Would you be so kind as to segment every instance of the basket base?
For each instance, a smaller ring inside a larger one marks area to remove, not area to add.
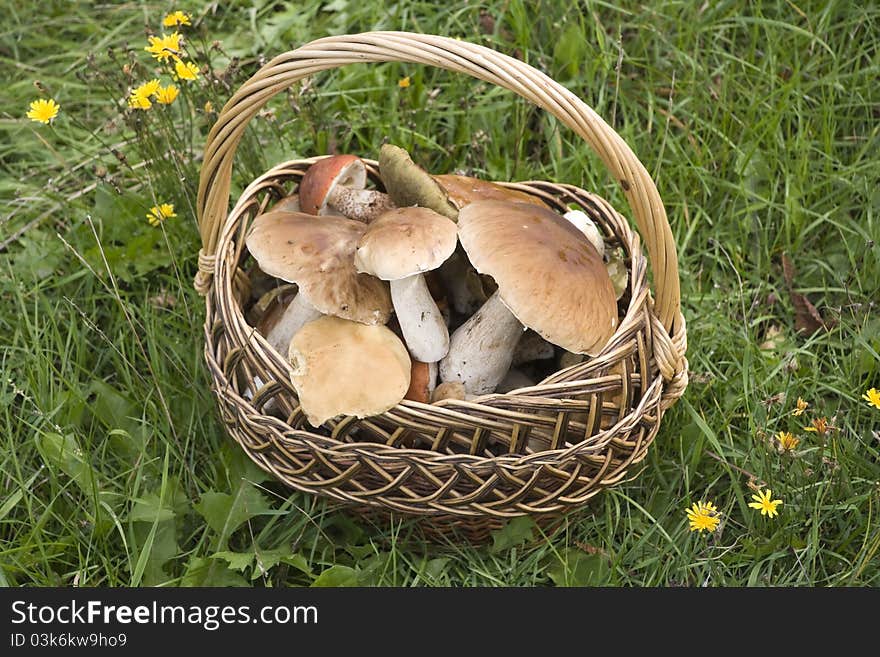
[[[410,515],[371,506],[361,506],[339,505],[336,510],[343,512],[359,524],[366,522],[378,527],[400,527],[396,540],[437,544],[459,545],[463,543],[476,547],[492,544],[494,533],[501,530],[514,519],[477,517],[463,517],[446,514],[426,516],[422,515]],[[524,542],[527,546],[550,539],[567,525],[567,520],[572,516],[577,515],[578,511],[569,511],[564,513],[523,516],[531,518],[535,524],[531,540]]]

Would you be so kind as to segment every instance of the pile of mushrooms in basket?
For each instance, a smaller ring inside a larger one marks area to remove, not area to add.
[[[248,318],[278,353],[288,357],[299,402],[309,424],[316,427],[341,414],[362,418],[383,413],[405,399],[426,403],[506,392],[536,385],[542,377],[598,353],[614,333],[618,320],[617,300],[627,284],[622,252],[607,252],[600,230],[578,209],[559,215],[535,196],[479,179],[451,174],[431,175],[412,161],[407,151],[386,143],[379,152],[379,175],[386,192],[367,188],[367,170],[360,157],[338,154],[319,160],[306,171],[295,194],[282,199],[255,218],[245,240],[265,282]]]

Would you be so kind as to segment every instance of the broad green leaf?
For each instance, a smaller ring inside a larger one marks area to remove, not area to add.
[[[140,580],[134,586],[153,586],[161,584],[169,580],[171,576],[163,569],[166,563],[178,555],[179,550],[176,527],[174,521],[164,521],[156,524],[154,532],[150,535],[153,528],[153,523],[139,522],[131,525],[131,531],[132,541],[139,551],[133,578]]]
[[[521,516],[512,519],[503,527],[492,532],[493,545],[490,550],[493,553],[497,553],[507,550],[512,547],[533,539],[535,526],[535,522],[529,516]]]
[[[247,482],[242,482],[235,494],[222,493],[211,491],[204,493],[194,508],[204,517],[209,527],[220,535],[221,544],[242,524],[255,516],[275,513],[268,499],[251,484]]]
[[[227,562],[229,569],[242,572],[247,568],[252,565],[255,555],[253,552],[238,552],[222,551],[211,555],[210,559],[221,559]]]
[[[559,587],[578,587],[607,585],[610,574],[610,569],[605,557],[599,554],[588,554],[576,548],[566,548],[548,570],[548,574],[552,581]]]
[[[135,499],[131,510],[128,516],[128,520],[132,522],[161,522],[171,520],[175,517],[175,513],[166,499],[164,505],[161,504],[159,495],[155,493],[149,493],[143,497]]]
[[[193,557],[189,563],[181,582],[181,586],[190,587],[244,587],[249,586],[248,582],[240,575],[226,567],[222,560],[217,560],[200,557]]]
[[[358,571],[351,567],[339,565],[334,565],[320,573],[311,586],[314,587],[349,587],[358,586]]]
[[[48,466],[54,471],[60,470],[76,483],[85,494],[91,498],[97,494],[98,490],[94,477],[92,467],[86,461],[83,453],[72,434],[61,435],[56,433],[49,433],[37,436],[36,441],[38,451]]]

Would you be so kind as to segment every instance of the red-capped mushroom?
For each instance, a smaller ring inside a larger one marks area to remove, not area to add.
[[[365,222],[369,222],[388,210],[396,207],[388,195],[376,190],[365,190],[367,177],[365,165],[361,159],[353,155],[337,155],[322,159],[310,166],[302,178],[299,188],[299,204],[303,212],[314,215],[325,215],[339,213],[351,219]]]

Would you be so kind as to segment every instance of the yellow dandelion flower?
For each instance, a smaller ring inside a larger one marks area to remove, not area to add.
[[[141,87],[139,87],[132,91],[128,99],[128,106],[132,108],[146,110],[152,107],[152,103],[150,99],[150,94],[145,92]]]
[[[688,518],[690,531],[704,531],[714,532],[717,528],[720,522],[720,513],[712,503],[700,501],[699,503],[694,503],[691,508],[685,510]]]
[[[26,113],[26,117],[32,120],[45,124],[50,123],[58,114],[60,107],[53,99],[39,99],[31,102],[29,111]]]
[[[804,427],[804,431],[815,433],[819,435],[825,435],[830,430],[835,429],[835,427],[829,425],[826,417],[812,419],[810,426]]]
[[[191,14],[179,10],[170,13],[165,16],[163,20],[163,26],[167,27],[184,26],[191,26]]]
[[[798,398],[796,403],[796,407],[791,415],[798,416],[802,415],[809,405],[806,401],[799,397]]]
[[[174,102],[179,93],[179,89],[175,84],[170,84],[165,87],[159,87],[156,94],[156,99],[159,103],[168,105]]]
[[[880,411],[880,392],[875,388],[871,388],[861,397],[865,400],[871,405]]]
[[[147,97],[154,96],[158,91],[160,87],[160,83],[158,79],[153,79],[136,88],[133,93]]]
[[[757,495],[750,496],[755,501],[748,504],[749,507],[760,510],[762,516],[767,515],[770,519],[779,514],[778,513],[777,507],[783,504],[782,500],[771,500],[772,493],[770,489],[763,491],[759,489]]]
[[[165,203],[158,206],[153,206],[146,216],[151,226],[157,226],[162,223],[165,219],[175,217],[177,216],[174,210],[173,204]]]
[[[784,432],[780,431],[776,437],[780,448],[785,452],[792,452],[798,445],[801,440],[797,438],[789,432]]]
[[[175,59],[175,66],[176,78],[179,80],[197,80],[199,72],[199,67],[192,62],[184,62],[179,59]]]
[[[398,87],[403,88],[408,88],[411,84],[411,80],[409,76],[408,76],[401,78],[398,82]]]
[[[150,45],[143,49],[149,52],[155,58],[160,61],[164,61],[172,57],[179,57],[182,50],[180,42],[181,35],[177,32],[170,35],[163,34],[161,37],[152,36],[148,37]]]
[[[212,102],[210,100],[205,102],[204,107],[204,112],[207,113],[212,113],[214,110]]]

